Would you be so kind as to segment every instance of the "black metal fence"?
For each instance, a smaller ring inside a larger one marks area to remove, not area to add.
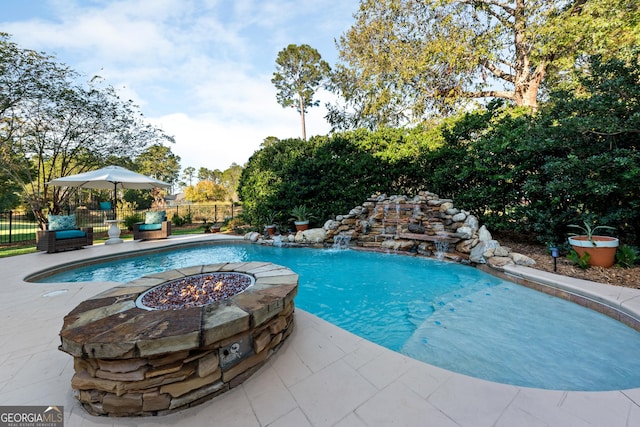
[[[177,223],[195,224],[210,223],[219,223],[235,217],[242,211],[238,205],[224,204],[193,204],[189,205],[170,206],[163,209],[167,212],[167,218],[172,221],[175,215],[180,218]],[[39,227],[32,212],[16,211],[0,211],[0,245],[34,241],[36,233]],[[77,225],[81,227],[93,226],[94,233],[107,232],[109,226],[104,221],[112,218],[113,214],[112,210],[96,210],[80,207],[66,213],[75,213]],[[125,220],[129,217],[136,215],[143,219],[145,210],[135,210],[118,208],[116,212],[116,218]]]

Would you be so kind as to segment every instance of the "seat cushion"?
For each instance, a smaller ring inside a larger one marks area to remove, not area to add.
[[[139,229],[141,231],[150,231],[161,230],[162,228],[162,224],[140,224]]]
[[[56,231],[56,240],[60,240],[76,238],[81,238],[86,237],[86,232],[83,231],[78,229],[72,229],[70,230],[64,230]]]
[[[145,213],[145,224],[161,224],[166,216],[166,212],[164,211],[150,211]]]
[[[74,213],[70,215],[48,215],[48,228],[50,231],[67,230],[77,229],[76,222],[76,217]]]

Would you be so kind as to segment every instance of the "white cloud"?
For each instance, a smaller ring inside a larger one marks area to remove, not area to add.
[[[116,88],[124,99],[133,99],[151,121],[176,137],[177,143],[170,149],[182,158],[181,166],[206,167],[212,169],[224,169],[234,162],[243,164],[268,135],[281,138],[296,137],[301,135],[299,115],[292,109],[284,109],[276,103],[275,89],[271,83],[277,52],[290,43],[307,43],[319,50],[326,60],[333,62],[336,56],[333,40],[341,35],[353,20],[351,15],[357,8],[359,0],[90,0],[48,0],[32,19],[11,20],[6,14],[0,19],[3,30],[12,34],[12,39],[23,47],[46,51],[87,76],[99,75]],[[324,106],[310,109],[307,119],[307,135],[324,134],[330,129],[324,120]],[[327,102],[327,94],[321,94],[321,103]]]
[[[234,163],[243,165],[258,148],[265,138],[269,136],[276,136],[283,139],[300,137],[301,131],[300,118],[294,110],[280,108],[281,112],[273,111],[271,115],[263,116],[258,120],[245,121],[241,120],[225,121],[213,116],[190,117],[183,113],[170,114],[157,118],[149,119],[151,123],[157,126],[176,138],[176,144],[171,147],[172,151],[181,158],[182,167],[192,166],[197,169],[201,167],[224,170]],[[308,135],[327,134],[328,127],[322,118],[324,113],[320,111],[312,111],[307,117],[307,129]]]

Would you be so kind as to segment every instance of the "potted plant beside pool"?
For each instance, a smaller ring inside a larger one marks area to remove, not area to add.
[[[275,221],[278,214],[275,212],[268,212],[264,217],[264,224],[266,231],[266,233],[270,236],[274,235],[276,230],[277,225],[276,225]]]
[[[585,253],[589,255],[589,264],[593,266],[599,266],[608,268],[614,265],[617,248],[619,245],[619,240],[614,237],[595,234],[600,230],[614,231],[615,227],[601,225],[593,227],[591,223],[585,221],[583,226],[574,224],[567,226],[573,228],[580,230],[580,233],[575,233],[568,239],[570,244],[581,258]]]
[[[289,220],[293,220],[297,231],[303,231],[309,228],[309,221],[313,216],[310,210],[305,207],[307,206],[302,205],[298,205],[292,209],[290,213],[293,217]]]

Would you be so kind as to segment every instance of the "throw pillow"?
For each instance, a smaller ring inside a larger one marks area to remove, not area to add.
[[[164,220],[166,213],[165,211],[150,211],[145,213],[145,224],[161,224]]]
[[[75,213],[71,215],[48,215],[48,229],[52,231],[56,230],[68,230],[77,228],[76,223],[76,218]]]

